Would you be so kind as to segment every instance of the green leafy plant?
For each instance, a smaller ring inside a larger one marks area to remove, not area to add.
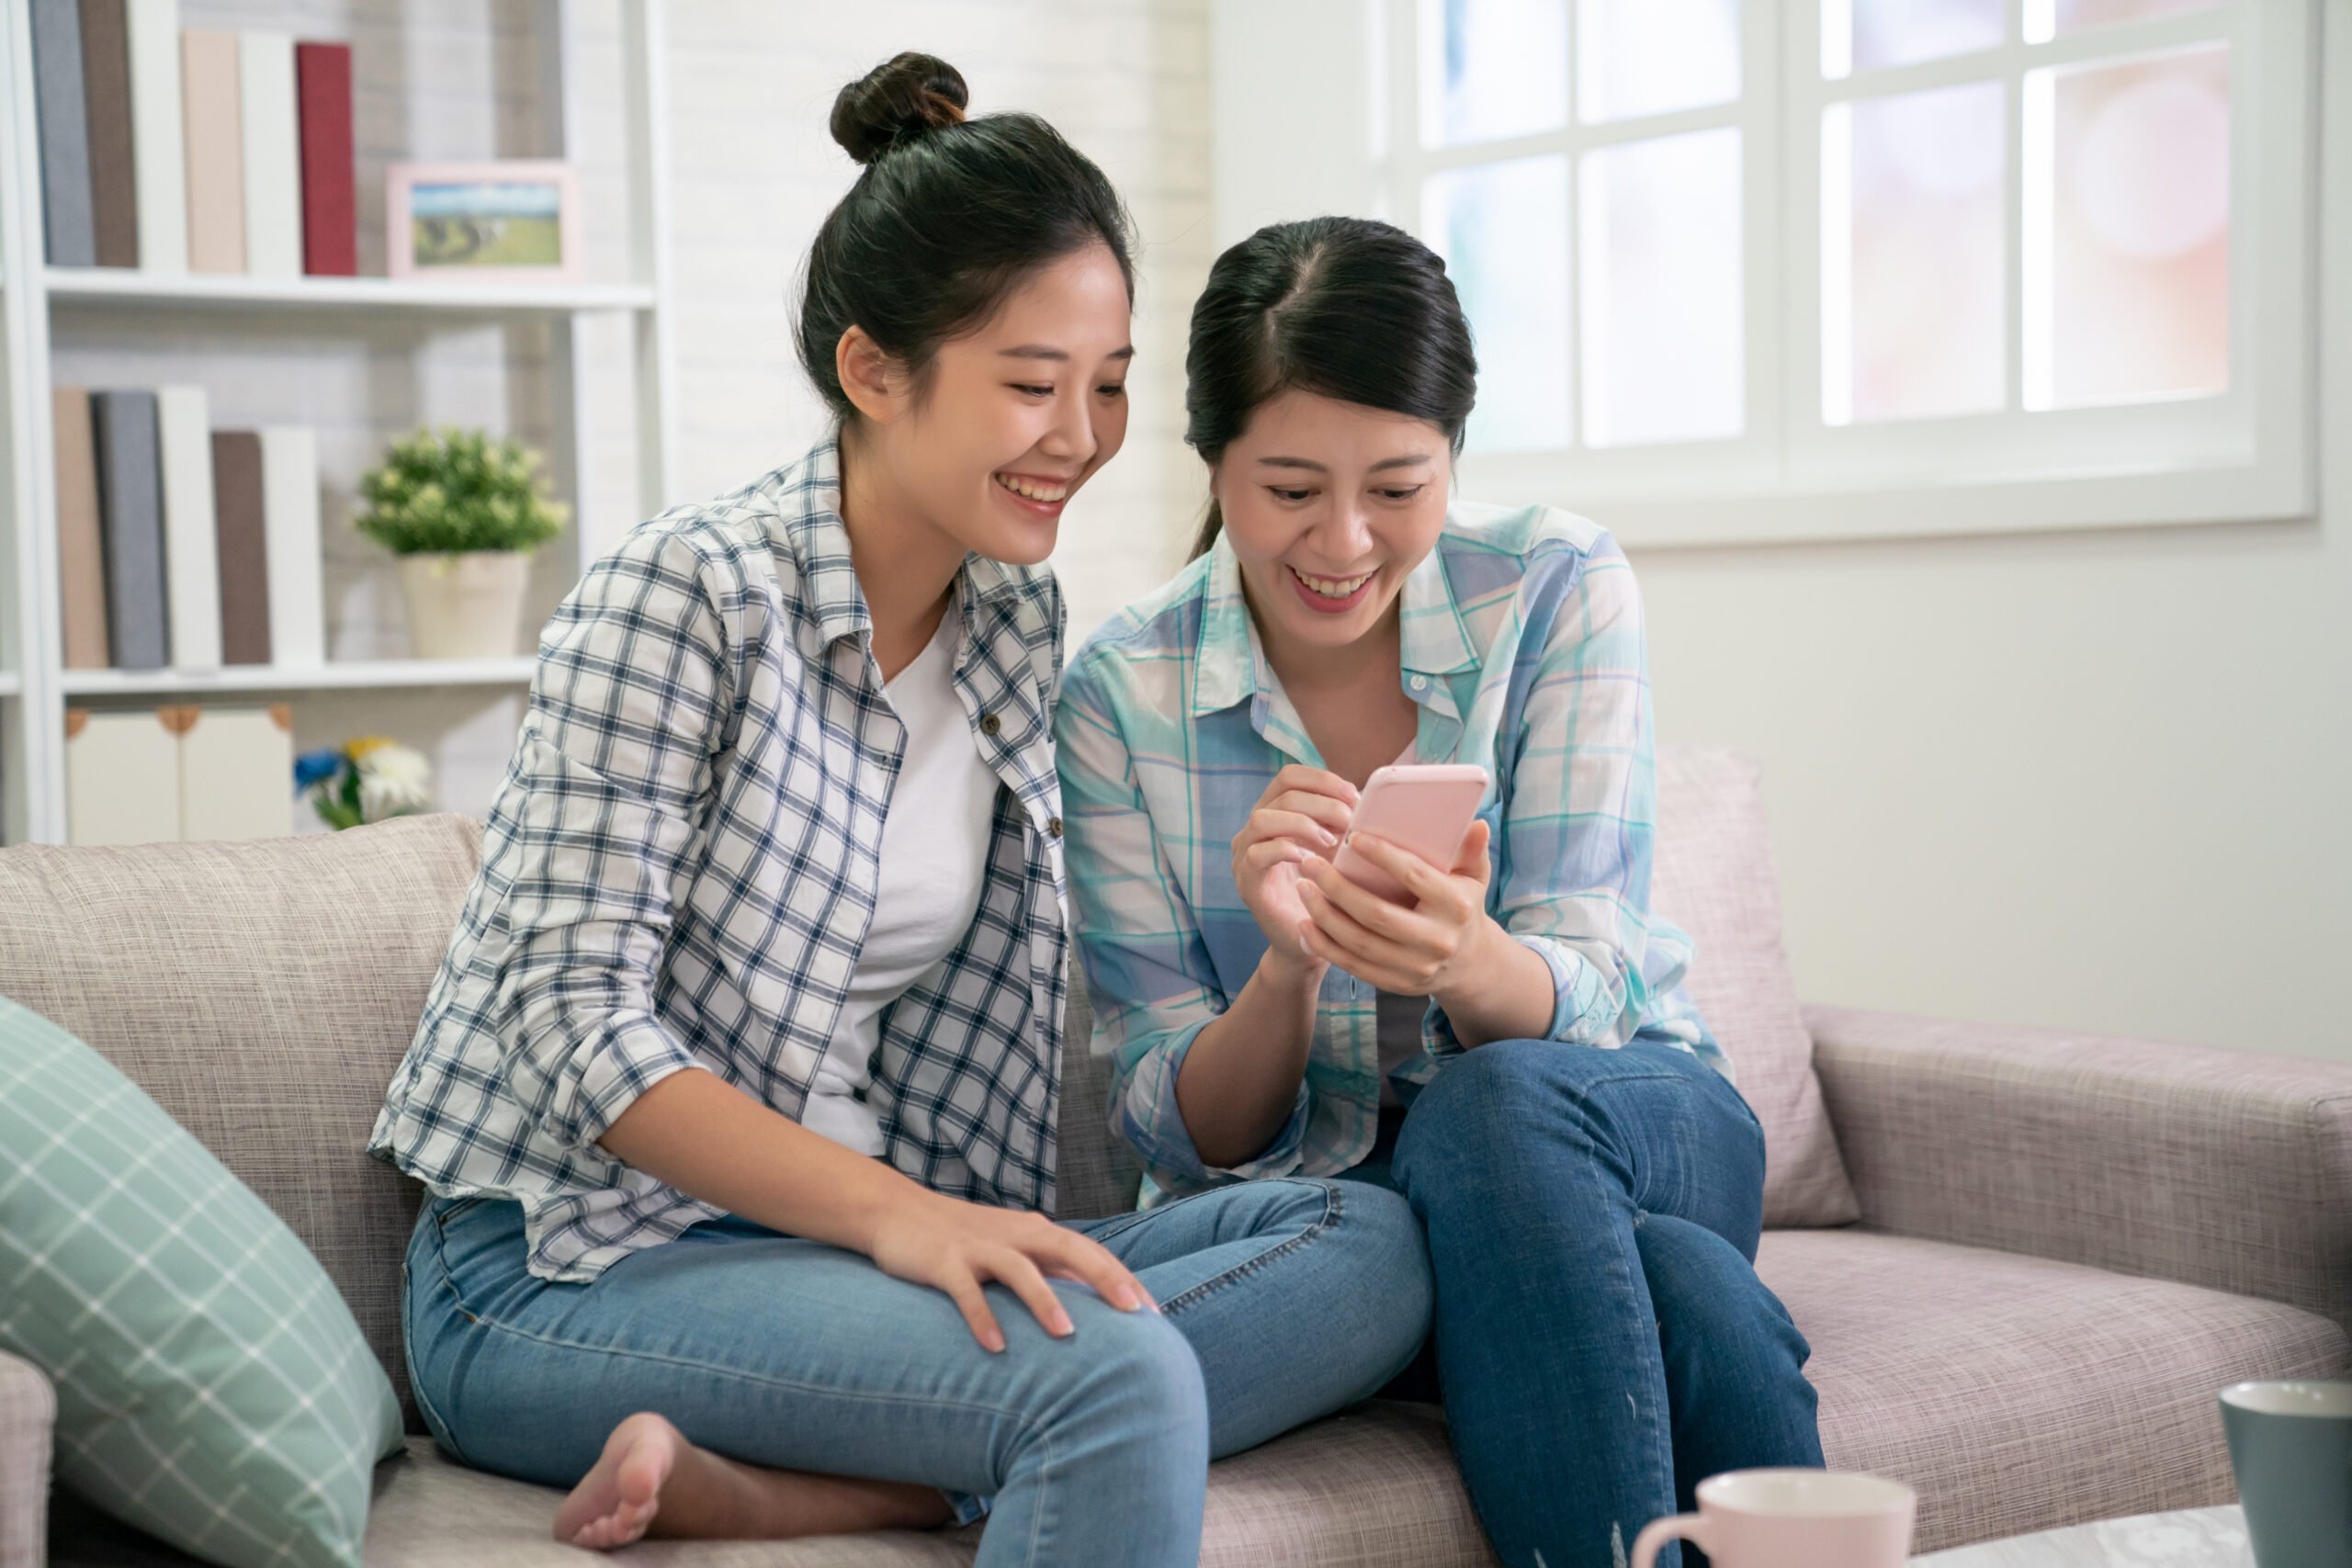
[[[361,533],[400,555],[492,551],[527,551],[559,534],[570,511],[548,494],[539,455],[509,439],[492,440],[486,433],[446,427],[438,432],[423,429],[392,446],[386,461],[362,477],[359,491],[367,506],[354,523]]]

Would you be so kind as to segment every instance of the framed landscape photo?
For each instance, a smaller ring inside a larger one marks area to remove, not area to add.
[[[575,283],[583,277],[576,175],[570,163],[541,160],[452,164],[395,164],[387,171],[387,244],[389,275],[394,277]]]

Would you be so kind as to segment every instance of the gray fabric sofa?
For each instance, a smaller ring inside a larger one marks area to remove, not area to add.
[[[1804,1012],[1819,1092],[1861,1217],[1856,1225],[1768,1231],[1758,1266],[1810,1339],[1828,1462],[1902,1477],[1921,1491],[1920,1551],[2085,1519],[2225,1502],[2233,1495],[2213,1394],[2231,1380],[2352,1373],[2352,1066],[1820,1008]],[[401,1258],[419,1189],[360,1153],[384,1083],[407,1042],[480,854],[480,822],[447,814],[317,838],[122,850],[28,847],[0,852],[0,992],[55,1020],[108,1055],[254,1188],[318,1253],[409,1404],[397,1321]],[[1221,1565],[1490,1563],[1432,1408],[1375,1401],[1213,1467],[1204,1562]],[[548,1540],[558,1493],[466,1471],[418,1436],[379,1469],[366,1562],[374,1568],[580,1563],[581,1554]],[[40,1371],[0,1355],[0,1568],[187,1562],[59,1496],[44,1524],[53,1397]],[[770,1543],[641,1544],[628,1560],[707,1568],[952,1564],[969,1561],[968,1531]],[[1078,1049],[1068,1056],[1061,1145],[1062,1213],[1091,1215],[1127,1205],[1134,1174],[1104,1133],[1101,1071]],[[1753,887],[1727,889],[1725,908],[1777,922],[1777,907]],[[1074,987],[1071,1039],[1086,1039],[1084,1001]]]

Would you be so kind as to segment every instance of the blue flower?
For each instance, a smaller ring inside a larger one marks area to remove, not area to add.
[[[345,764],[344,753],[337,748],[324,748],[299,756],[294,762],[295,784],[298,792],[334,776]]]

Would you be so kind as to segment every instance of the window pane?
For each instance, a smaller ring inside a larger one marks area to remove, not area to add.
[[[1422,118],[1424,146],[1445,146],[1530,134],[1560,128],[1566,123],[1567,44],[1565,0],[1421,0],[1422,62],[1442,63],[1442,71],[1423,70]]]
[[[1471,323],[1478,363],[1477,403],[1468,431],[1468,444],[1480,451],[1564,448],[1570,441],[1567,166],[1566,154],[1552,154],[1451,171],[1430,179],[1424,196],[1427,234],[1445,262]]]
[[[1594,446],[1736,435],[1743,424],[1741,144],[1737,129],[1726,128],[1616,146],[1588,154],[1581,163],[1579,313],[1585,440]]]
[[[2028,407],[2047,407],[2221,389],[2228,378],[2229,155],[2229,64],[2227,49],[2216,46],[2121,65],[2028,73],[2027,84],[2026,389]]]
[[[2004,42],[2006,0],[1824,0],[1822,10],[1823,74],[1835,79],[1857,70],[1873,70],[1991,49]]]
[[[1830,423],[1980,412],[2002,407],[2005,397],[2004,90],[1996,81],[1832,106],[1824,122],[1824,419]]]
[[[2052,16],[2056,33],[2073,32],[2094,27],[2215,7],[2219,0],[2028,0],[2029,36],[2041,29],[2030,21],[2037,8]]]
[[[1578,6],[1578,115],[1587,123],[1669,112],[1731,101],[1740,94],[1740,41],[1736,0],[1580,0]]]

